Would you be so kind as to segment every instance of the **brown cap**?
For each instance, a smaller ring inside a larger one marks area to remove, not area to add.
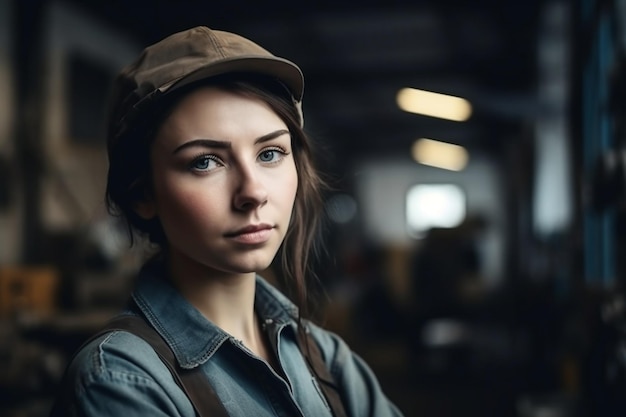
[[[286,86],[300,112],[304,86],[303,74],[297,65],[290,61],[276,56],[253,42],[239,35],[227,32],[214,30],[201,26],[174,34],[144,49],[137,60],[122,70],[116,79],[113,88],[111,116],[109,127],[109,137],[116,137],[122,134],[135,117],[146,104],[166,94],[192,82],[223,74],[239,72],[262,74],[276,78]]]

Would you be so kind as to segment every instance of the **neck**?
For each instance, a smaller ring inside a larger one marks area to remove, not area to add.
[[[256,286],[255,273],[230,274],[213,270],[196,262],[176,256],[169,256],[168,268],[171,280],[181,293],[203,316],[228,333],[248,346],[258,339],[258,327],[254,310],[255,290]]]

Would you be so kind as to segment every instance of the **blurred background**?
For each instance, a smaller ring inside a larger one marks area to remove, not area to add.
[[[224,2],[184,1],[0,0],[0,416],[44,417],[67,360],[78,344],[124,304],[144,252],[140,246],[130,250],[123,226],[105,214],[103,195],[107,167],[103,118],[109,85],[114,75],[144,47],[173,32],[198,25],[237,32],[298,63],[304,71],[306,129],[320,146],[319,163],[335,187],[327,197],[326,254],[317,267],[327,296],[317,307],[321,322],[345,338],[373,367],[389,397],[409,416],[612,416],[626,413],[626,324],[624,313],[626,213],[626,0],[430,1],[303,1],[286,4],[238,0]]]

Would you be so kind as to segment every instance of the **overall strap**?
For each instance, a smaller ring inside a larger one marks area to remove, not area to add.
[[[310,371],[316,376],[322,390],[330,407],[334,417],[347,417],[337,384],[324,362],[321,352],[317,343],[308,331],[308,329],[298,329],[297,334],[298,343],[301,351],[305,358]]]
[[[228,417],[228,413],[206,377],[199,367],[188,369],[182,369],[178,364],[172,351],[159,333],[155,330],[139,316],[125,315],[113,319],[99,332],[88,340],[90,341],[102,335],[117,330],[124,330],[142,338],[151,345],[162,361],[169,369],[176,382],[190,400],[198,417]]]

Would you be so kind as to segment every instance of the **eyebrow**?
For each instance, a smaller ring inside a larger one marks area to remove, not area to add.
[[[212,139],[206,139],[197,139],[186,142],[174,149],[173,154],[175,154],[187,148],[196,147],[221,148],[224,149],[230,148],[232,144],[230,141],[223,141]],[[285,129],[281,129],[276,131],[266,134],[256,139],[254,142],[255,145],[261,143],[271,140],[286,134],[291,133]]]

